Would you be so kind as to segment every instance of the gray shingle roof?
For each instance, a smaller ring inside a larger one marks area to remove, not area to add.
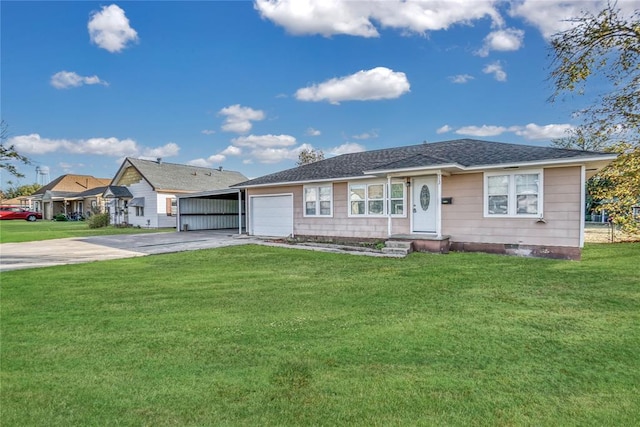
[[[223,189],[247,179],[244,175],[239,172],[215,169],[186,165],[130,158],[125,159],[141,173],[144,177],[155,190],[186,192],[192,192]]]
[[[133,197],[131,193],[127,187],[123,186],[117,186],[111,185],[106,187],[103,193],[103,198],[105,193],[109,193],[115,197],[118,198],[131,198]]]
[[[343,178],[351,178],[365,176],[365,172],[397,170],[425,167],[423,168],[451,165],[455,165],[463,169],[484,166],[495,166],[503,164],[522,164],[540,161],[602,157],[612,156],[610,153],[605,153],[504,143],[469,139],[455,140],[399,147],[341,155],[313,163],[282,171],[236,184],[239,187]]]

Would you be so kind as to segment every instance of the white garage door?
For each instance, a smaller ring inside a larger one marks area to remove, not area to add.
[[[251,234],[259,236],[271,236],[286,237],[293,234],[293,199],[292,195],[279,195],[275,196],[259,196],[251,197]]]

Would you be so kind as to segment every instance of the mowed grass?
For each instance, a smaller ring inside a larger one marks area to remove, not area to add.
[[[141,425],[153,426],[256,425],[372,426],[441,425],[476,426],[628,426],[640,424],[640,243],[587,246],[582,262],[529,259],[482,254],[412,254],[405,259],[389,259],[257,246],[247,246],[1,273],[1,422],[2,426]]]
[[[175,231],[175,228],[156,229],[152,229],[128,227],[116,227],[110,226],[102,228],[90,229],[85,221],[71,221],[63,222],[44,220],[39,220],[35,222],[31,222],[19,220],[6,220],[0,222],[0,243],[13,243],[55,239],[59,238],[82,237],[119,234],[137,234],[151,232],[160,232]]]

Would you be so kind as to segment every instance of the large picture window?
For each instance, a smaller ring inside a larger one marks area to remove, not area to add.
[[[542,215],[542,175],[542,171],[520,171],[516,173],[486,173],[484,182],[485,206],[485,216],[490,217],[537,217]]]
[[[324,185],[322,186],[304,186],[304,216],[332,216],[332,185]]]
[[[405,216],[405,202],[406,196],[404,183],[398,182],[393,182],[389,190],[387,182],[377,182],[373,183],[361,183],[349,185],[349,216],[385,216],[390,212],[392,216]]]

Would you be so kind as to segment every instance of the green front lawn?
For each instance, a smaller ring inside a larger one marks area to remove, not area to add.
[[[595,426],[628,426],[640,424],[640,243],[587,246],[582,262],[529,259],[481,254],[412,254],[405,259],[388,259],[256,246],[247,246],[1,273],[1,418],[3,426],[142,425],[154,426],[262,425],[324,425]]]
[[[35,222],[30,222],[19,220],[5,220],[0,222],[0,243],[8,243],[46,240],[59,238],[80,237],[119,234],[136,234],[150,232],[158,232],[175,231],[175,228],[167,229],[152,229],[128,227],[116,227],[110,226],[102,228],[90,229],[85,221],[73,221],[63,222],[44,220],[39,220]]]

